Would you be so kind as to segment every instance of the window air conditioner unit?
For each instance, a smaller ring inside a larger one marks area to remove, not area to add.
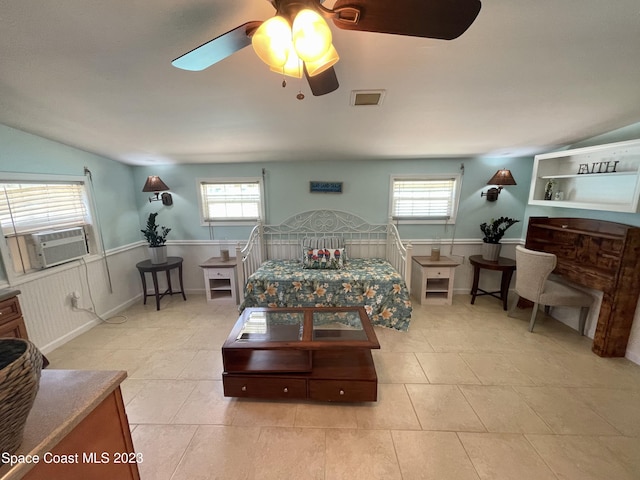
[[[57,265],[80,258],[88,253],[84,230],[81,226],[62,230],[45,231],[32,234],[27,237],[29,246],[29,256],[32,268],[39,268],[41,269]]]

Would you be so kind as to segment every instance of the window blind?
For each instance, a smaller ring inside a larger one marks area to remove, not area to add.
[[[21,235],[37,231],[85,225],[90,223],[89,209],[83,183],[0,183],[0,225],[3,235]]]
[[[205,221],[228,220],[257,220],[260,215],[260,209],[261,195],[259,182],[254,182],[243,183],[201,182],[201,196],[203,216]]]
[[[454,178],[446,179],[427,179],[405,180],[394,180],[393,184],[392,201],[392,216],[396,219],[423,219],[427,220],[448,219],[452,217],[455,200],[455,194],[456,182]]]

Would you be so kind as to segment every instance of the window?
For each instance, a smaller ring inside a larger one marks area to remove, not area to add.
[[[390,216],[402,223],[454,223],[456,217],[459,193],[460,175],[431,175],[427,176],[392,177],[391,185]]]
[[[54,179],[50,175],[37,179],[32,175],[0,174],[0,230],[5,239],[2,251],[4,262],[10,277],[14,274],[23,275],[35,270],[63,263],[72,257],[79,258],[87,249],[87,238],[92,223],[90,205],[84,177],[62,177]],[[50,242],[49,246],[60,244],[57,249],[49,248],[50,257],[46,260],[42,258],[42,253],[35,250],[33,233],[56,231],[56,242]],[[78,245],[75,251],[71,243],[77,239]],[[54,262],[51,256],[55,250],[58,259]],[[60,240],[57,238],[69,238],[73,235],[71,240]],[[91,243],[90,250],[95,250],[95,244]],[[78,226],[83,230],[70,231]]]
[[[202,223],[221,222],[229,224],[247,222],[255,222],[263,216],[262,185],[260,179],[252,178],[244,178],[240,179],[198,179],[199,184],[201,215]]]

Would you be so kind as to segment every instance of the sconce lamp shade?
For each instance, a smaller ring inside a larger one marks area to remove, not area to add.
[[[486,196],[488,201],[492,202],[497,200],[500,193],[504,185],[517,185],[517,184],[510,171],[506,169],[501,169],[496,172],[487,183],[487,185],[498,185],[498,187],[491,188],[486,192],[481,192],[481,197]]]
[[[497,171],[494,175],[487,183],[487,185],[496,185],[500,186],[511,185],[517,185],[517,184],[510,171],[506,169],[502,169]]]
[[[142,191],[145,192],[154,192],[156,197],[149,197],[149,202],[156,201],[162,201],[163,205],[172,205],[172,197],[170,193],[164,193],[160,196],[159,192],[169,190],[169,187],[157,176],[149,176],[146,181]]]
[[[157,176],[149,176],[146,181],[142,191],[145,192],[155,192],[166,191],[170,188]]]

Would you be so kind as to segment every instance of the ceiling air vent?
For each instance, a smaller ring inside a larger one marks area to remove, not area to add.
[[[385,95],[385,90],[355,90],[351,92],[351,106],[377,106],[381,105]]]

